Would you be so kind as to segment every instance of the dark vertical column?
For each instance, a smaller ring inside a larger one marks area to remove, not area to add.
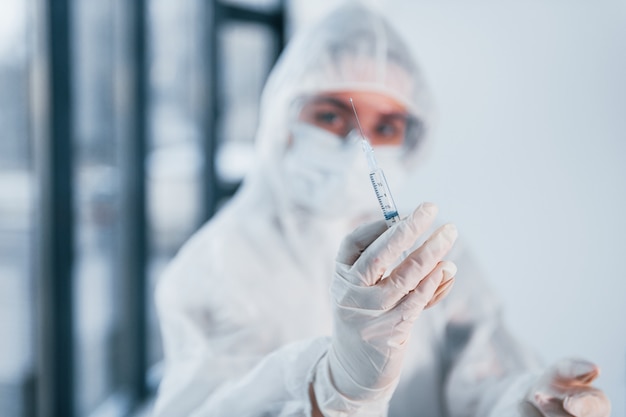
[[[117,45],[124,50],[119,54],[122,60],[118,82],[118,106],[116,113],[119,120],[119,144],[120,148],[122,211],[122,225],[120,245],[121,257],[121,297],[120,301],[122,326],[120,332],[120,384],[135,402],[146,397],[147,344],[147,296],[146,292],[148,252],[147,243],[146,186],[147,118],[146,108],[148,77],[147,71],[146,24],[146,0],[141,0],[119,1],[123,38]]]
[[[35,115],[35,123],[40,123],[36,150],[37,156],[41,207],[38,276],[38,299],[39,303],[38,320],[38,416],[71,417],[75,415],[74,397],[73,296],[72,266],[73,262],[73,194],[72,190],[73,150],[71,44],[71,0],[46,0],[42,5],[42,22],[45,26],[43,52],[46,56],[40,58],[44,67],[46,83],[36,86],[48,90],[40,94],[43,102],[39,107],[45,114]]]
[[[230,196],[234,190],[220,182],[216,171],[216,154],[218,146],[218,133],[221,105],[223,101],[221,94],[220,51],[219,35],[221,25],[230,22],[247,22],[259,24],[268,27],[273,33],[275,37],[275,60],[281,54],[285,41],[285,9],[284,0],[281,0],[280,4],[276,10],[267,12],[257,11],[244,7],[222,3],[218,0],[208,0],[202,4],[205,9],[203,31],[201,38],[205,50],[203,65],[205,74],[200,81],[198,86],[201,91],[200,107],[201,131],[204,149],[203,198],[204,205],[203,214],[203,220],[208,220],[215,213],[222,198]]]
[[[274,62],[277,61],[285,46],[286,42],[287,13],[286,4],[286,0],[280,0],[278,9],[276,13],[276,17],[275,21],[274,28],[276,35],[275,51]]]
[[[204,23],[201,27],[202,32],[200,41],[203,45],[206,52],[202,63],[204,76],[199,81],[198,87],[201,91],[199,103],[199,111],[201,123],[201,136],[203,140],[204,157],[203,186],[203,221],[211,218],[217,209],[220,196],[220,190],[215,161],[216,157],[218,134],[219,103],[221,98],[218,86],[219,82],[218,66],[219,52],[219,0],[205,0],[201,7],[204,7]]]

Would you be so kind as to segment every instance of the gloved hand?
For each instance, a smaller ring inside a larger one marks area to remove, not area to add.
[[[552,417],[572,416],[581,417],[606,417],[610,416],[611,405],[609,400],[603,392],[591,386],[591,382],[596,379],[599,374],[599,368],[593,363],[578,359],[563,359],[550,368],[528,392],[527,399],[544,417]]]
[[[333,335],[328,353],[318,366],[314,389],[320,409],[328,415],[347,415],[368,403],[390,399],[401,373],[405,351],[413,323],[424,309],[442,298],[452,285],[456,269],[455,264],[441,260],[451,248],[457,236],[456,228],[450,224],[443,226],[436,231],[417,249],[411,253],[384,278],[385,272],[397,263],[403,252],[411,248],[434,220],[438,209],[434,204],[424,203],[407,218],[388,229],[383,221],[372,223],[358,228],[344,239],[336,260],[336,271],[331,287],[334,322]],[[365,415],[361,410],[358,415]]]

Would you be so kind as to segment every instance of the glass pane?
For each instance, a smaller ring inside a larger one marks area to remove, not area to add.
[[[259,25],[231,23],[223,27],[219,37],[221,55],[214,67],[206,67],[209,54],[206,36],[206,3],[201,0],[150,0],[150,151],[148,157],[148,190],[150,247],[149,326],[149,357],[151,365],[158,363],[163,356],[154,302],[155,285],[164,267],[202,222],[203,172],[204,158],[202,142],[207,139],[201,136],[206,118],[204,102],[212,98],[198,96],[204,91],[201,87],[212,71],[218,71],[218,90],[214,93],[219,99],[218,139],[221,144],[218,151],[218,173],[222,182],[236,184],[242,178],[249,164],[256,127],[260,93],[275,56],[276,40],[271,31]],[[159,379],[156,371],[154,382]]]
[[[34,176],[29,129],[29,68],[31,51],[28,47],[27,14],[29,3],[21,0],[3,1],[0,17],[0,96],[0,129],[2,136],[0,143],[0,220],[0,335],[1,341],[0,366],[0,416],[24,416],[32,412],[33,393],[28,387],[33,378],[35,353],[33,340],[34,324],[33,310],[34,292],[33,288],[34,220]]]
[[[219,138],[221,143],[218,156],[217,166],[220,177],[225,183],[234,183],[242,179],[253,158],[253,143],[257,126],[260,96],[269,71],[274,61],[276,40],[271,31],[265,27],[253,24],[233,23],[225,27],[220,36],[220,47],[221,55],[218,63],[224,101],[221,107],[222,120],[220,122]]]
[[[116,331],[120,318],[116,316],[115,300],[121,299],[117,292],[120,283],[116,281],[119,260],[116,252],[120,221],[120,191],[118,182],[119,168],[115,139],[114,64],[114,8],[111,0],[97,1],[80,0],[74,3],[73,48],[74,101],[75,145],[75,253],[74,280],[76,345],[76,390],[78,415],[86,415],[103,402],[114,390],[116,381],[115,352]]]
[[[221,3],[227,4],[259,10],[263,11],[268,10],[275,10],[280,6],[281,0],[222,0]]]
[[[163,268],[182,244],[199,226],[201,219],[201,181],[203,162],[199,134],[199,122],[195,116],[194,102],[197,91],[194,82],[200,70],[203,57],[200,45],[201,21],[202,15],[201,2],[192,0],[151,0],[149,20],[150,34],[150,95],[149,112],[150,141],[147,168],[148,215],[150,240],[150,254],[148,295],[148,355],[150,364],[155,364],[163,357],[157,318],[154,305],[154,287]]]

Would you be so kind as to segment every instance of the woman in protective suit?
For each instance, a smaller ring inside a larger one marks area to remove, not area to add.
[[[166,270],[157,288],[157,304],[164,342],[166,366],[155,407],[155,416],[536,416],[609,416],[610,405],[604,394],[589,385],[599,372],[596,366],[583,360],[565,360],[546,370],[503,328],[499,305],[475,265],[459,245],[452,249],[458,233],[451,223],[436,228],[436,205],[427,202],[390,228],[383,220],[371,188],[352,106],[354,102],[364,132],[394,188],[410,173],[429,131],[428,94],[407,45],[381,16],[354,2],[335,10],[316,26],[295,36],[271,73],[262,97],[257,143],[259,158],[237,195],[187,242]]]

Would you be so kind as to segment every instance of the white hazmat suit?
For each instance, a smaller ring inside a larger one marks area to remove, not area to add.
[[[164,343],[166,367],[153,414],[159,417],[188,416],[311,416],[309,390],[313,385],[323,413],[332,416],[524,416],[522,401],[542,373],[534,356],[519,346],[502,325],[499,305],[470,258],[459,245],[450,256],[459,267],[456,283],[450,295],[415,319],[404,354],[401,377],[383,395],[370,397],[365,408],[353,401],[337,402],[336,388],[323,367],[333,343],[333,302],[329,294],[336,266],[334,260],[343,237],[372,213],[381,217],[371,188],[365,195],[344,193],[337,210],[319,202],[328,200],[325,178],[346,174],[340,159],[324,158],[323,152],[332,152],[331,146],[320,154],[304,149],[309,160],[293,163],[299,139],[321,134],[294,122],[293,112],[299,99],[327,91],[370,91],[383,93],[403,103],[418,122],[407,135],[402,155],[390,153],[398,173],[391,183],[415,165],[416,155],[429,129],[428,95],[408,49],[386,21],[360,5],[348,5],[336,11],[318,25],[294,37],[271,74],[263,94],[257,142],[260,158],[235,197],[185,244],[161,278],[157,291],[157,304]],[[308,170],[321,170],[312,161],[329,165],[327,174],[299,183]],[[367,321],[358,321],[341,332],[367,336]],[[350,350],[333,349],[334,355],[351,356]]]

